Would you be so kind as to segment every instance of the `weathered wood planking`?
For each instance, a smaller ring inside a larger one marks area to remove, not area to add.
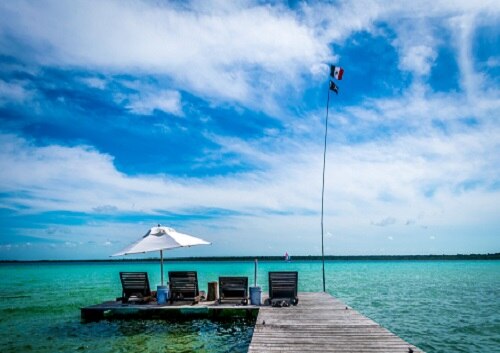
[[[249,349],[249,353],[275,352],[310,352],[361,353],[365,352],[376,353],[407,353],[411,350],[416,353],[422,351],[415,347],[351,308],[346,309],[346,305],[339,300],[326,293],[299,293],[299,304],[295,307],[276,308],[267,306],[260,307],[253,335]]]
[[[119,301],[110,301],[82,308],[81,309],[81,319],[85,322],[98,321],[104,319],[141,319],[145,320],[150,319],[180,319],[200,317],[209,318],[222,318],[245,317],[255,319],[259,310],[259,306],[249,305],[240,305],[237,303],[225,303],[219,304],[215,301],[206,301],[195,305],[185,304],[187,302],[176,302],[172,304],[159,305],[155,303],[143,304],[138,304],[130,303],[124,304]]]

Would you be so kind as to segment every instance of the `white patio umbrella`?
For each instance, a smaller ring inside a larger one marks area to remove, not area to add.
[[[117,253],[110,256],[118,256],[156,251],[160,251],[161,263],[161,285],[163,285],[163,250],[172,249],[182,247],[189,247],[197,245],[209,245],[211,243],[199,238],[178,232],[172,228],[159,225],[152,228],[139,240]]]

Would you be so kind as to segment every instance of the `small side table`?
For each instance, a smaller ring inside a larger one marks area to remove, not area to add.
[[[208,282],[208,288],[207,301],[216,301],[219,297],[218,286],[218,282],[214,281],[215,282]]]

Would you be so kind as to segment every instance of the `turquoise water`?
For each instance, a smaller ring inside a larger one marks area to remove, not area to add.
[[[194,320],[176,323],[163,321],[105,321],[87,324],[80,323],[80,308],[120,296],[121,288],[118,271],[148,271],[152,287],[159,284],[160,268],[156,263],[86,263],[48,264],[0,264],[0,346],[2,352],[210,352],[246,352],[253,332],[252,323],[244,320],[226,322],[214,322],[207,320]],[[500,261],[335,261],[326,263],[327,288],[329,292],[406,340],[428,352],[499,352],[500,342]],[[271,262],[259,262],[258,283],[267,291],[267,272],[271,270],[299,270],[299,291],[322,291],[321,262],[309,261],[292,261],[291,263]],[[214,262],[165,263],[165,270],[198,270],[200,289],[205,290],[208,282],[217,280],[218,275],[247,275],[253,284],[253,262],[228,263]]]

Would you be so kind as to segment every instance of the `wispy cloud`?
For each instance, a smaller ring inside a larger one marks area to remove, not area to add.
[[[0,251],[14,253],[20,244],[30,243],[41,252],[74,247],[102,256],[144,231],[152,221],[166,219],[190,232],[213,239],[212,251],[222,254],[250,236],[269,253],[282,250],[285,233],[288,251],[301,254],[318,229],[327,73],[327,63],[341,63],[347,71],[331,110],[326,173],[325,223],[328,229],[327,248],[342,253],[368,253],[377,248],[396,253],[425,242],[491,249],[499,246],[489,239],[498,232],[498,206],[500,162],[498,51],[480,41],[483,27],[498,32],[498,6],[495,1],[418,1],[404,4],[362,0],[352,1],[302,3],[290,6],[283,3],[193,1],[188,3],[52,1],[3,2],[0,6],[0,60],[7,63],[0,68],[0,105],[3,130],[0,135],[0,215],[19,240],[1,238]],[[466,240],[481,226],[487,234],[472,244]],[[316,245],[309,245],[307,252],[319,251]],[[436,251],[454,251],[451,245]]]
[[[312,145],[288,151],[286,155],[279,153],[267,155],[264,170],[223,177],[181,179],[158,175],[129,177],[117,171],[112,158],[85,146],[71,147],[53,146],[37,147],[15,136],[2,135],[2,145],[6,147],[1,154],[2,167],[0,175],[5,195],[2,202],[4,207],[33,212],[64,210],[91,214],[112,210],[116,212],[140,212],[153,215],[163,211],[194,214],[199,207],[227,209],[241,214],[259,216],[272,212],[305,215],[311,228],[318,213],[321,161],[319,150]],[[328,158],[326,199],[327,219],[341,215],[343,225],[355,227],[356,222],[368,224],[374,219],[385,219],[377,225],[395,224],[395,219],[415,218],[423,211],[427,212],[427,223],[439,224],[459,221],[465,223],[480,221],[493,222],[491,210],[495,203],[498,168],[498,154],[491,154],[491,150],[498,150],[499,130],[491,130],[459,135],[453,138],[444,136],[406,137],[389,141],[368,143],[352,146],[333,146]],[[254,158],[263,158],[258,146],[248,145],[246,154]],[[475,188],[461,190],[460,185],[468,180],[479,180]],[[380,194],[389,194],[395,196],[389,203]],[[430,187],[435,189],[430,198],[426,191]]]
[[[396,223],[396,219],[392,217],[388,217],[379,221],[373,222],[372,220],[371,224],[377,226],[384,227],[388,226],[393,225]],[[389,237],[390,240],[392,240],[392,237]]]
[[[155,6],[151,3],[106,1],[97,3],[78,1],[66,4],[55,1],[4,3],[1,10],[3,28],[32,46],[37,61],[49,65],[83,65],[116,72],[122,72],[132,70],[167,75],[173,79],[178,86],[208,98],[245,103],[255,106],[274,105],[268,99],[285,85],[293,82],[298,83],[304,72],[311,74],[319,63],[325,63],[330,57],[327,44],[318,40],[307,26],[301,23],[294,13],[281,6],[263,6],[241,3],[237,6],[219,6],[199,7],[199,2],[182,6]],[[258,87],[253,83],[256,78],[260,81]],[[40,49],[50,47],[49,53]],[[24,56],[22,52],[11,53]]]
[[[181,96],[179,92],[170,90],[166,90],[153,93],[151,92],[143,94],[133,95],[130,99],[130,103],[125,107],[129,109],[135,114],[151,115],[156,110],[180,116],[183,115],[181,104]]]
[[[0,106],[7,104],[18,104],[22,103],[27,100],[28,100],[32,97],[33,93],[28,89],[20,82],[6,82],[0,79]]]

